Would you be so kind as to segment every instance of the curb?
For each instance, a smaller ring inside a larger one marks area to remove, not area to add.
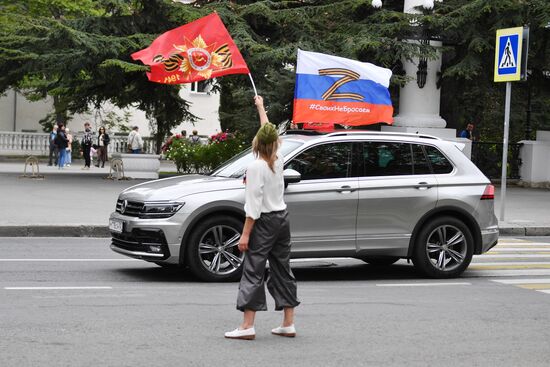
[[[94,225],[39,225],[27,226],[10,225],[6,226],[0,226],[0,237],[97,237],[104,238],[111,237],[108,226]],[[504,236],[550,236],[550,226],[545,227],[501,227],[499,230],[499,235]]]
[[[499,229],[499,234],[507,236],[550,236],[550,227],[503,227]]]
[[[14,225],[12,226],[0,226],[0,237],[111,237],[108,226],[94,225],[44,225],[22,226]]]

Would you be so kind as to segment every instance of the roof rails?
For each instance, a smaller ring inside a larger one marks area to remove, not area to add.
[[[425,134],[411,133],[382,132],[374,131],[345,130],[343,131],[338,131],[326,134],[326,137],[344,136],[359,135],[389,135],[394,136],[411,137],[431,139],[438,140],[442,140],[441,138],[434,136]]]
[[[315,130],[292,129],[291,129],[285,131],[284,135],[308,135],[315,136],[320,135],[324,135],[326,134]]]

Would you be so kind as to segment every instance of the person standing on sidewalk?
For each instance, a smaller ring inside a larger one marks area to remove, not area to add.
[[[72,162],[72,149],[73,137],[71,133],[70,132],[69,128],[66,128],[65,131],[68,141],[67,147],[66,149],[67,153],[66,158],[66,162],[65,166],[67,167],[70,167]]]
[[[197,130],[193,130],[192,133],[192,134],[189,138],[190,143],[193,144],[201,144],[201,140]]]
[[[54,125],[49,135],[49,161],[48,166],[52,166],[52,164],[58,165],[58,159],[59,153],[55,142],[57,135],[58,126]]]
[[[237,309],[243,312],[243,321],[237,329],[225,333],[225,338],[236,339],[255,339],[254,321],[256,312],[267,310],[264,282],[267,259],[270,265],[267,287],[275,302],[275,310],[285,310],[282,325],[272,330],[272,334],[282,336],[294,337],[296,333],[294,322],[294,308],[300,304],[297,298],[297,284],[290,267],[290,254],[291,242],[289,221],[283,196],[285,187],[283,174],[284,158],[279,150],[280,141],[276,127],[269,122],[264,108],[262,96],[255,96],[255,102],[260,118],[261,126],[253,140],[252,147],[256,160],[249,165],[246,172],[245,207],[246,218],[238,249],[245,253],[242,277],[239,286],[237,302]]]
[[[108,134],[106,132],[104,127],[103,126],[99,128],[98,133],[98,149],[97,153],[98,155],[98,159],[96,167],[100,167],[99,166],[101,162],[101,167],[103,168],[105,163],[108,159],[108,144],[110,143],[110,139]]]
[[[59,153],[58,164],[58,169],[63,169],[66,163],[67,150],[68,144],[68,140],[67,136],[65,132],[65,128],[64,124],[59,124],[56,137],[55,143]]]
[[[128,136],[128,140],[127,142],[128,146],[128,150],[133,154],[140,154],[143,147],[143,140],[139,132],[139,128],[138,126],[134,126],[132,130]]]
[[[82,150],[85,163],[84,167],[81,169],[88,170],[90,169],[91,161],[91,154],[90,156],[93,139],[91,128],[89,122],[85,122],[84,127],[85,128],[84,133],[82,137]]]

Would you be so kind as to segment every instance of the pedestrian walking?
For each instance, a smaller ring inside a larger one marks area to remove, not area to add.
[[[269,260],[269,275],[267,281],[267,287],[275,302],[275,310],[284,310],[284,317],[281,325],[272,330],[273,335],[293,337],[297,334],[294,324],[294,308],[300,304],[297,298],[297,287],[295,278],[290,267],[290,251],[291,247],[290,226],[284,198],[284,179],[283,174],[284,158],[279,150],[280,141],[276,127],[268,121],[262,97],[256,95],[255,102],[259,114],[261,125],[252,143],[253,152],[256,158],[248,167],[246,172],[245,207],[246,218],[238,249],[245,253],[243,268],[237,299],[237,309],[243,312],[243,321],[237,329],[225,333],[225,338],[238,339],[255,339],[254,325],[256,312],[267,310],[264,282],[267,260]]]
[[[128,150],[133,154],[140,154],[142,150],[143,146],[143,140],[139,132],[139,128],[138,126],[134,126],[132,130],[128,136],[128,140],[127,142],[128,146]]]
[[[65,128],[64,124],[59,124],[56,136],[55,142],[57,149],[59,153],[58,162],[58,168],[61,169],[65,168],[67,154],[68,140],[67,136],[65,132]]]
[[[58,151],[57,146],[55,143],[58,127],[57,125],[54,125],[49,135],[49,161],[48,166],[52,166],[54,163],[57,167],[58,161]]]
[[[69,128],[66,128],[65,131],[68,141],[66,152],[67,152],[65,165],[66,167],[70,167],[72,162],[72,149],[73,137],[71,133],[70,132]]]
[[[84,132],[81,140],[82,144],[82,151],[85,162],[85,165],[81,168],[85,170],[90,170],[91,160],[91,152],[93,137],[90,123],[85,121],[84,128]]]
[[[105,163],[108,159],[108,146],[110,142],[110,138],[108,134],[106,132],[104,127],[103,126],[99,128],[98,133],[98,147],[97,151],[98,159],[96,167],[99,167],[100,163],[102,168],[103,168]]]

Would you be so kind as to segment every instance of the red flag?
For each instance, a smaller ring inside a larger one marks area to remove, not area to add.
[[[150,65],[150,70],[147,74],[150,81],[166,84],[180,84],[204,80],[230,74],[248,74],[249,70],[243,58],[217,13],[214,13],[167,32],[155,39],[149,47],[130,55],[135,60],[140,60],[146,65]]]

